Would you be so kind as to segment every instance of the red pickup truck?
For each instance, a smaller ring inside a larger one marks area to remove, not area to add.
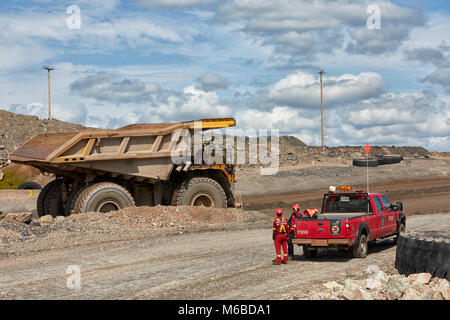
[[[369,193],[361,191],[352,191],[350,187],[340,187],[337,192],[333,189],[324,195],[321,213],[311,217],[297,218],[294,222],[294,238],[291,243],[303,246],[304,255],[308,258],[315,258],[318,248],[330,248],[340,250],[351,250],[354,257],[365,258],[368,250],[368,242],[394,236],[394,242],[397,243],[398,235],[405,231],[406,221],[402,203],[391,204],[387,197],[380,193]]]

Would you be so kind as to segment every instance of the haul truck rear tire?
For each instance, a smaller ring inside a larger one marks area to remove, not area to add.
[[[82,186],[74,186],[74,188],[70,194],[66,202],[65,209],[65,216],[68,216],[73,213],[74,207],[75,209],[76,202],[78,199],[80,195],[85,189],[89,187],[89,185],[84,185]]]
[[[209,178],[198,178],[192,178],[184,182],[178,187],[173,196],[171,204],[174,206],[200,206],[220,208],[227,208],[227,198],[225,192],[218,182]]]
[[[60,179],[56,179],[47,184],[41,191],[38,197],[37,202],[37,210],[39,217],[46,215],[51,215],[54,217],[60,214],[63,214],[64,209],[62,204],[61,193],[57,191],[60,190],[62,182]]]
[[[74,206],[73,213],[101,212],[106,213],[111,211],[115,211],[135,205],[135,202],[131,194],[123,187],[114,183],[106,182],[101,182],[88,187],[79,194]]]

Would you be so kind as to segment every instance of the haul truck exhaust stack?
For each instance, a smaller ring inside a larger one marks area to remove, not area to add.
[[[224,128],[235,126],[237,122],[231,118],[224,119],[206,119],[188,122],[149,124],[135,124],[114,130],[90,130],[75,132],[38,134],[16,150],[9,157],[12,162],[33,166],[44,172],[55,174],[56,179],[44,187],[38,198],[37,209],[39,216],[49,214],[53,216],[89,212],[107,212],[131,206],[180,205],[206,206],[224,208],[234,206],[233,185],[235,181],[234,164],[208,164],[204,162],[197,164],[193,160],[180,164],[173,163],[172,156],[174,150],[181,154],[188,148],[193,148],[193,144],[179,151],[180,131],[185,129],[192,135],[201,123],[201,130]]]

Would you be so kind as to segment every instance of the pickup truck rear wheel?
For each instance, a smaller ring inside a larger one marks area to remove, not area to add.
[[[106,213],[112,211],[116,211],[128,207],[134,206],[135,202],[131,194],[123,187],[117,184],[108,182],[100,182],[102,183],[97,183],[90,186],[85,189],[79,194],[74,206],[73,213],[101,212]]]
[[[305,257],[309,259],[314,258],[317,256],[317,249],[310,248],[312,247],[308,245],[303,245],[303,252]]]
[[[174,206],[200,206],[220,208],[227,208],[227,198],[225,192],[218,182],[210,178],[196,177],[183,182],[174,193],[172,199],[171,204]]]
[[[356,258],[366,258],[368,250],[368,242],[367,237],[365,234],[361,234],[360,239],[359,237],[359,242],[355,243],[355,244],[352,249],[353,249],[353,256]]]

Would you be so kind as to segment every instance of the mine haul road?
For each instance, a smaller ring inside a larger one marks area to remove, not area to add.
[[[296,247],[296,260],[280,266],[272,265],[271,261],[275,255],[270,229],[246,230],[197,233],[130,241],[120,241],[112,243],[37,252],[25,256],[13,257],[0,261],[0,299],[287,299],[295,297],[304,298],[304,292],[313,287],[319,288],[324,281],[342,280],[347,277],[361,273],[370,265],[375,264],[381,267],[393,268],[396,248],[391,239],[380,241],[369,249],[369,253],[366,259],[353,259],[343,252],[328,252],[311,261],[305,260],[300,247]],[[407,222],[407,231],[431,230],[448,230],[450,226],[450,213],[438,213],[434,214],[409,216]],[[67,289],[67,281],[71,274],[65,273],[70,265],[79,266],[81,273],[80,290]]]

